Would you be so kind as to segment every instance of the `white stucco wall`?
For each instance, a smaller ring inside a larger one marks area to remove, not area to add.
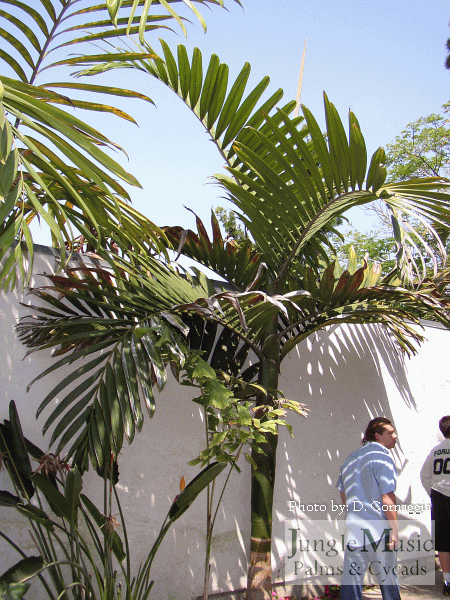
[[[294,415],[290,419],[294,429],[294,439],[285,431],[280,433],[274,513],[274,576],[282,582],[284,574],[284,524],[287,519],[332,519],[331,501],[340,502],[334,486],[340,465],[346,456],[360,444],[362,431],[373,416],[382,415],[392,419],[399,433],[399,443],[395,451],[395,459],[400,472],[397,494],[401,504],[427,503],[427,497],[420,485],[418,473],[429,449],[441,439],[437,427],[438,418],[450,412],[448,396],[450,372],[446,363],[446,345],[450,340],[450,333],[439,328],[427,326],[424,332],[427,339],[415,357],[403,360],[393,349],[385,334],[377,327],[352,326],[330,329],[301,344],[283,363],[280,387],[287,397],[305,402],[311,410],[307,419]],[[199,470],[186,464],[203,448],[204,428],[198,406],[191,401],[190,390],[170,381],[158,397],[155,417],[146,423],[132,446],[124,449],[119,460],[120,479],[118,487],[132,544],[134,565],[144,559],[174,497],[179,491],[179,480],[183,475],[188,483]],[[15,292],[0,297],[0,330],[3,342],[0,352],[1,394],[0,419],[8,418],[8,401],[15,399],[26,436],[46,450],[48,444],[41,434],[43,419],[35,420],[35,410],[48,391],[54,387],[56,379],[47,378],[37,382],[27,394],[26,385],[53,362],[48,352],[38,352],[23,360],[25,349],[14,334],[14,324],[28,311],[19,305],[22,294]],[[187,600],[202,594],[205,524],[205,497],[200,497],[176,524],[161,546],[151,575],[155,580],[153,598]],[[232,474],[217,520],[213,550],[212,582],[214,592],[245,588],[249,531],[249,466],[241,460],[242,474]],[[11,520],[12,510],[0,508],[0,529],[18,536],[31,555],[34,551],[23,525]],[[102,493],[96,476],[89,474],[85,478],[85,492],[101,506]],[[0,573],[19,558],[9,549],[0,544]],[[292,499],[303,505],[326,504],[328,511],[310,510],[289,512],[289,503]],[[55,258],[48,254],[39,257],[35,272],[53,271]],[[428,523],[429,511],[414,516]],[[0,480],[0,489],[5,489],[4,480]],[[24,296],[24,302],[37,301]],[[41,276],[34,283],[43,284]]]

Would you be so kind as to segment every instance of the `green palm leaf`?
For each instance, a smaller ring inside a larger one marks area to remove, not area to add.
[[[197,233],[177,227],[165,227],[163,231],[175,249],[179,252],[214,270],[220,276],[241,290],[246,289],[257,277],[262,267],[261,256],[253,247],[249,240],[240,246],[233,241],[224,241],[215,215],[212,210],[211,221],[213,236],[211,240],[201,219],[196,215]]]
[[[291,312],[289,324],[285,328],[280,330],[281,358],[287,355],[291,349],[312,333],[332,324],[355,323],[365,324],[372,323],[380,323],[392,333],[397,344],[409,355],[417,352],[413,342],[419,343],[423,338],[411,324],[418,324],[420,318],[426,318],[432,315],[447,327],[450,325],[449,301],[437,289],[433,282],[424,283],[420,290],[407,289],[401,286],[401,281],[397,279],[397,285],[393,285],[389,278],[381,279],[381,268],[376,264],[369,266],[366,262],[358,269],[350,256],[348,270],[344,271],[337,262],[331,263],[323,272],[319,279],[312,269],[308,268],[303,280],[305,290],[309,295],[297,301],[301,310],[296,315]]]
[[[98,146],[107,143],[106,138],[71,115],[57,108],[48,109],[48,103],[38,96],[49,96],[44,89],[41,93],[31,86],[15,83],[5,77],[4,102],[1,109],[3,162],[0,166],[2,173],[2,194],[4,201],[0,209],[2,219],[0,229],[0,258],[4,257],[15,240],[25,239],[29,259],[28,274],[32,271],[33,247],[28,225],[35,217],[41,218],[48,224],[61,251],[63,264],[65,260],[65,243],[71,244],[75,232],[81,232],[94,249],[98,247],[115,232],[115,242],[119,247],[128,248],[131,237],[142,239],[141,247],[145,251],[159,246],[161,251],[161,231],[149,221],[125,203],[129,196],[112,175],[132,184],[137,181],[123,170],[121,166],[100,150]],[[5,108],[29,127],[53,142],[76,166],[69,165],[40,141],[23,133],[6,119],[4,113]],[[23,267],[25,257],[19,244],[4,266],[1,275],[3,286],[15,285],[15,264]],[[14,137],[22,143],[23,150],[19,151],[11,145]],[[86,158],[86,151],[95,161]],[[96,162],[107,168],[106,172]]]
[[[66,247],[72,248],[76,237],[81,234],[83,242],[100,254],[107,243],[124,252],[132,247],[145,253],[163,251],[164,235],[151,221],[125,205],[129,198],[120,181],[139,187],[138,181],[102,149],[120,149],[105,136],[70,113],[74,108],[112,114],[133,122],[128,114],[110,105],[70,97],[67,93],[80,91],[138,98],[152,102],[146,95],[112,87],[62,82],[34,84],[48,68],[75,61],[52,61],[53,53],[69,45],[85,50],[82,44],[137,34],[143,43],[145,33],[167,27],[166,22],[176,21],[185,30],[182,17],[177,14],[169,2],[117,1],[102,3],[89,2],[79,9],[77,0],[58,2],[41,0],[38,10],[19,0],[0,1],[0,16],[8,22],[8,29],[0,29],[0,37],[3,41],[0,57],[14,73],[17,79],[0,75],[2,148],[10,157],[6,165],[2,165],[2,193],[7,199],[1,207],[0,258],[3,262],[0,276],[2,287],[13,287],[17,280],[16,265],[22,281],[28,281],[33,265],[33,240],[29,225],[34,218],[42,219],[50,228],[54,245],[61,250],[63,265],[66,260]],[[182,1],[205,27],[204,19],[190,0]],[[222,5],[222,1],[206,0],[200,4]],[[137,54],[128,52],[127,59],[134,59]],[[67,90],[63,94],[48,88]],[[9,114],[10,124],[5,118],[4,109]],[[157,7],[164,14],[153,14]],[[96,61],[96,56],[90,56],[89,61]],[[111,242],[111,233],[116,239]]]
[[[181,366],[187,349],[181,335],[187,328],[175,315],[168,315],[175,300],[192,301],[200,295],[207,296],[207,290],[196,283],[148,259],[139,279],[139,285],[130,282],[124,272],[122,281],[117,280],[106,270],[84,266],[68,271],[65,277],[57,275],[51,277],[52,285],[49,290],[40,289],[36,293],[45,304],[42,309],[33,307],[40,315],[35,319],[23,319],[18,326],[19,337],[30,349],[53,348],[59,359],[29,385],[64,366],[70,365],[83,356],[85,360],[72,370],[44,399],[38,409],[38,415],[47,410],[57,396],[61,399],[44,422],[44,432],[53,427],[50,443],[57,444],[56,454],[68,446],[68,456],[73,457],[82,472],[90,461],[99,472],[108,466],[111,454],[118,456],[124,435],[130,443],[143,425],[144,415],[141,405],[141,392],[150,417],[155,409],[153,386],[163,389],[167,378],[166,371],[171,362]],[[159,293],[163,286],[167,289],[165,294]],[[57,292],[57,298],[50,292]]]
[[[158,79],[179,95],[205,127],[228,163],[237,166],[239,161],[230,145],[235,138],[246,140],[248,144],[258,143],[244,126],[267,129],[264,118],[266,114],[271,113],[284,94],[278,89],[271,97],[255,108],[263,95],[270,81],[268,77],[264,77],[258,85],[248,93],[246,89],[251,67],[247,62],[229,88],[228,83],[229,68],[214,53],[211,57],[205,75],[203,71],[203,58],[199,49],[195,48],[190,60],[185,45],[178,45],[176,57],[164,40],[160,40],[164,59],[147,42],[141,45],[141,57],[130,58],[127,50],[122,49],[104,53],[101,65],[102,55],[97,55],[93,61],[89,56],[71,59],[69,64],[77,64],[86,68],[78,72],[78,75],[91,75],[111,68],[136,68]],[[288,114],[294,110],[295,102],[291,102],[283,108]],[[298,125],[303,118],[296,118],[291,122]],[[280,122],[279,116],[274,115],[274,119]],[[60,64],[68,64],[68,60]]]
[[[262,252],[275,281],[275,289],[279,289],[293,263],[311,258],[311,252],[323,257],[323,233],[331,230],[333,220],[353,206],[369,203],[381,198],[394,213],[403,212],[441,225],[448,221],[449,183],[441,178],[431,178],[426,181],[412,181],[392,186],[384,184],[385,168],[382,163],[384,154],[381,150],[374,154],[367,174],[366,189],[362,189],[365,166],[365,146],[355,118],[350,112],[349,120],[350,136],[348,141],[339,118],[334,108],[325,96],[325,110],[328,127],[328,148],[323,135],[310,111],[303,107],[311,144],[304,143],[286,113],[281,116],[291,136],[287,138],[282,130],[268,116],[266,120],[271,129],[272,139],[259,130],[254,132],[265,149],[263,154],[236,140],[234,148],[243,165],[239,168],[228,168],[233,178],[220,175],[216,178],[229,193],[230,200],[243,212],[243,219],[257,246]]]
[[[19,0],[2,0],[0,14],[9,24],[9,31],[0,30],[0,35],[7,48],[11,47],[19,52],[24,74],[30,66],[33,72],[23,80],[32,83],[44,67],[43,60],[62,47],[99,39],[114,38],[137,33],[141,42],[144,42],[145,32],[168,27],[162,21],[175,21],[186,35],[184,23],[186,19],[178,14],[166,0],[156,0],[152,2],[141,0],[130,0],[99,3],[91,0],[79,9],[77,0],[67,0],[60,2],[40,0],[40,11]],[[206,30],[206,23],[192,1],[182,0],[186,7],[192,11]],[[201,0],[202,5],[219,5],[223,7],[223,3],[216,0]],[[70,35],[71,39],[60,44],[55,43],[59,35]],[[155,8],[161,9],[166,14],[152,14]],[[8,62],[9,51],[0,58]],[[85,34],[80,37],[75,37],[80,29]],[[102,27],[102,34],[95,32]],[[38,41],[44,35],[43,43]],[[149,9],[152,4],[152,13]]]
[[[240,188],[240,192],[250,200],[252,194],[246,190],[251,185],[257,185],[263,194],[266,183],[253,164],[249,165],[243,154],[236,151],[237,144],[232,146],[233,139],[245,145],[246,151],[251,153],[266,172],[284,178],[283,186],[290,197],[290,205],[298,204],[289,189],[289,181],[285,172],[286,155],[295,152],[294,148],[279,141],[286,138],[288,133],[306,146],[304,139],[309,133],[306,129],[298,131],[302,118],[289,119],[288,115],[296,107],[293,101],[269,117],[282,97],[282,91],[278,90],[256,108],[270,80],[266,77],[248,94],[246,88],[250,68],[247,63],[228,90],[228,67],[213,54],[206,72],[203,76],[203,62],[201,52],[196,47],[190,61],[186,48],[179,44],[176,57],[165,42],[161,41],[164,59],[157,58],[129,60],[124,50],[122,64],[117,53],[105,54],[105,64],[90,64],[87,57],[73,60],[86,67],[78,75],[88,75],[111,68],[136,68],[155,77],[179,95],[203,124],[225,159],[234,177],[234,184]],[[193,248],[197,243],[191,233],[166,229],[166,234],[170,234],[172,243],[177,243],[186,253],[196,254],[196,260],[200,258],[200,248],[207,249],[209,242],[204,233],[200,236],[197,251]],[[290,231],[283,226],[285,216],[291,209],[284,207],[285,198],[280,198],[277,207],[264,206],[265,211],[260,220],[264,220],[269,211],[282,227],[274,252],[283,254],[284,246],[283,235],[294,235],[294,230]],[[242,219],[246,225],[249,218],[254,219],[254,229],[258,228],[258,221],[261,214],[261,204],[250,215],[247,206]],[[218,250],[220,242],[214,245],[215,256],[213,263],[229,281],[232,273],[224,274],[219,264],[226,253]],[[303,167],[302,182],[309,190],[309,197],[313,196],[315,188],[307,168]],[[315,156],[310,156],[314,170],[315,182],[322,182],[322,177],[316,166]],[[269,241],[260,235],[260,248],[264,253],[271,246]],[[141,46],[144,52],[156,54],[152,47],[147,44]],[[304,223],[316,209],[312,208],[304,215]],[[357,144],[358,136],[353,136],[353,147]],[[213,256],[205,256],[204,260],[209,261]],[[216,226],[213,222],[213,230],[216,237]],[[276,145],[276,156],[272,152]],[[274,226],[273,234],[279,230]],[[322,193],[326,198],[325,187]],[[98,55],[96,61],[102,58]]]

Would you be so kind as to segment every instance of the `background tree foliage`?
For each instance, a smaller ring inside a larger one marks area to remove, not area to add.
[[[442,106],[443,114],[431,114],[408,124],[405,129],[395,140],[386,146],[386,165],[388,169],[388,181],[412,179],[416,177],[439,176],[447,176],[450,171],[450,101]]]
[[[214,213],[226,232],[226,240],[233,240],[238,244],[248,239],[248,234],[242,226],[234,211],[228,210],[219,206],[214,209]]]
[[[396,245],[393,236],[383,236],[380,232],[372,231],[363,234],[355,229],[348,229],[342,232],[342,237],[334,236],[332,239],[336,249],[336,256],[342,266],[346,265],[349,254],[353,248],[356,254],[357,260],[361,265],[365,259],[369,264],[374,263],[379,263],[381,267],[381,271],[384,276],[388,275],[396,266]]]

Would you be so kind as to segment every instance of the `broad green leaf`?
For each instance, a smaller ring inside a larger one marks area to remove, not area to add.
[[[348,192],[349,174],[350,168],[349,159],[348,142],[342,122],[336,109],[332,103],[330,103],[326,94],[324,94],[325,113],[327,124],[327,132],[331,158],[333,163],[335,184],[337,193],[341,195],[341,188],[343,192]]]
[[[205,395],[207,398],[209,404],[219,409],[223,409],[227,407],[231,402],[232,396],[233,398],[233,393],[229,390],[222,384],[214,380],[207,382],[205,389]]]
[[[232,86],[226,100],[220,115],[220,118],[217,124],[216,137],[220,137],[225,128],[229,126],[231,120],[236,114],[245,89],[245,87],[249,77],[251,68],[248,62],[245,64]]]
[[[14,507],[18,505],[21,501],[19,497],[14,495],[7,491],[1,490],[0,493],[0,506],[5,506]]]
[[[42,557],[32,556],[21,560],[2,574],[0,577],[0,594],[4,595],[8,591],[9,585],[14,584],[23,583],[30,579],[42,571],[45,567],[45,562]]]
[[[64,82],[54,82],[52,83],[45,84],[45,88],[70,89],[106,94],[122,97],[130,97],[140,99],[153,104],[155,103],[146,95],[136,91],[127,89],[100,85],[82,83]]]
[[[112,367],[114,372],[115,389],[114,396],[118,398],[120,408],[123,422],[125,435],[129,443],[133,441],[136,429],[135,424],[131,410],[130,402],[121,360],[120,352],[116,351]]]
[[[152,336],[150,335],[145,335],[141,337],[141,341],[150,360],[153,371],[156,379],[156,384],[160,392],[164,388],[167,378],[164,362],[162,358],[160,349],[156,345]]]
[[[182,98],[186,101],[188,95],[191,87],[191,71],[190,67],[189,60],[185,46],[180,44],[177,48],[178,55],[179,75],[179,80]],[[195,103],[192,105],[195,106]],[[195,95],[195,88],[194,93]]]
[[[118,534],[112,528],[112,524],[105,515],[100,512],[90,499],[83,494],[81,494],[81,500],[98,527],[100,529],[104,536],[111,536],[112,542],[112,548],[114,555],[119,562],[122,562],[127,557],[121,540]]]
[[[111,462],[111,458],[114,453],[109,443],[109,423],[105,423],[105,418],[102,410],[98,403],[93,405],[93,409],[91,413],[88,431],[89,446],[88,449],[91,462],[98,473],[102,476],[107,476]]]
[[[77,522],[77,513],[80,502],[80,495],[83,485],[81,475],[76,467],[69,471],[66,477],[65,486],[65,496],[67,508],[70,518],[70,522],[76,526]]]
[[[29,478],[32,474],[31,462],[29,458],[17,409],[14,401],[12,400],[9,404],[9,415],[13,457],[14,464],[20,474],[26,478]]]
[[[227,463],[216,462],[209,465],[202,470],[184,489],[175,499],[168,513],[171,520],[174,521],[178,519],[187,509],[201,492],[226,468]]]
[[[66,498],[47,478],[40,473],[34,473],[32,479],[33,482],[39,489],[42,492],[54,513],[59,517],[62,517],[70,521],[71,515],[68,509]]]
[[[106,5],[111,20],[116,26],[117,24],[117,15],[119,8],[122,3],[122,0],[106,0]]]
[[[206,117],[206,125],[209,131],[213,127],[218,117],[221,113],[223,104],[226,96],[228,81],[229,70],[228,65],[221,63],[218,69],[211,96]]]
[[[116,451],[116,456],[117,456],[122,446],[124,431],[124,426],[120,404],[118,396],[116,392],[113,369],[108,361],[106,368],[105,386],[100,385],[100,395],[102,406],[106,405],[110,408],[112,434],[115,441]]]
[[[132,335],[130,345],[131,352],[136,368],[137,374],[142,391],[149,416],[152,417],[156,407],[151,382],[151,376],[148,367],[148,358],[139,339]]]
[[[0,59],[2,60],[14,71],[21,81],[27,81],[27,77],[25,72],[15,58],[0,48]]]
[[[50,531],[54,531],[54,524],[45,511],[33,505],[29,504],[18,504],[16,507],[18,512],[30,520],[38,523]]]
[[[0,201],[4,200],[9,193],[15,179],[17,175],[19,156],[17,149],[10,152],[5,162],[0,165]]]
[[[334,177],[333,164],[324,140],[322,132],[310,110],[302,105],[302,110],[306,120],[308,131],[311,137],[313,146],[318,159],[327,188],[329,196],[334,198]]]
[[[241,426],[251,426],[252,420],[251,415],[248,409],[243,405],[239,403],[236,404],[236,409],[238,414],[239,422]]]
[[[31,588],[31,584],[26,583],[10,583],[7,589],[7,593],[10,600],[21,600],[26,592]]]
[[[216,379],[216,374],[213,368],[208,365],[201,357],[196,357],[196,359],[192,370],[190,373],[191,379],[196,379],[201,382],[205,381],[214,380]]]
[[[4,164],[9,155],[12,150],[13,138],[12,127],[8,120],[5,116],[5,112],[3,107],[0,103],[0,164]],[[0,82],[1,89],[0,90],[0,97],[4,96],[3,95],[3,87]]]
[[[199,116],[202,121],[205,117],[210,105],[214,90],[214,87],[219,69],[220,61],[217,55],[213,54],[211,56],[209,65],[204,80],[200,99]]]
[[[164,40],[160,39],[161,46],[162,46],[166,62],[167,67],[172,89],[177,93],[178,91],[178,71],[176,62],[174,57],[168,45]]]
[[[236,112],[232,117],[222,142],[225,148],[238,134],[246,123],[257,102],[269,84],[270,79],[266,76],[251,93],[247,97]]]
[[[122,365],[127,387],[131,410],[133,415],[134,422],[138,431],[140,431],[142,427],[144,419],[139,398],[139,391],[137,383],[137,378],[136,367],[131,352],[130,342],[127,339],[127,343],[122,348]]]
[[[383,170],[384,164],[386,157],[384,149],[380,147],[375,152],[372,157],[367,176],[366,183],[366,188],[368,191],[371,187],[375,193],[384,182],[384,178],[382,181]]]
[[[353,246],[350,248],[347,266],[347,270],[352,274],[357,270],[357,258],[355,250]]]
[[[354,190],[357,184],[360,190],[362,189],[367,167],[367,154],[365,142],[360,130],[359,123],[354,115],[350,110],[349,115],[350,163],[351,161],[351,186]]]
[[[197,105],[202,89],[203,77],[202,60],[202,56],[200,51],[198,48],[194,48],[190,72],[190,85],[189,90],[190,106],[194,109]]]

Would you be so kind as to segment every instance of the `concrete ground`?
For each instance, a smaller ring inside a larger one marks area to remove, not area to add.
[[[442,591],[443,587],[443,581],[442,572],[436,570],[436,580],[435,585],[413,586],[401,586],[401,600],[441,600],[443,597]],[[363,594],[363,600],[379,600],[382,598],[379,587],[375,585],[375,587],[365,591]]]
[[[404,585],[400,587],[401,600],[440,600],[444,598],[442,593],[443,583],[442,571],[435,571],[435,584],[422,586]],[[296,598],[309,598],[309,600],[313,600],[318,597],[314,594],[309,593],[305,595],[306,590],[302,590],[301,586],[295,586],[299,589],[294,590],[291,588],[277,588],[278,597],[292,596]],[[245,589],[218,593],[208,595],[210,600],[245,600],[246,593]],[[363,600],[382,600],[382,596],[378,585],[363,591]],[[323,588],[318,594],[323,598]],[[202,600],[203,596],[199,596],[195,600]]]

